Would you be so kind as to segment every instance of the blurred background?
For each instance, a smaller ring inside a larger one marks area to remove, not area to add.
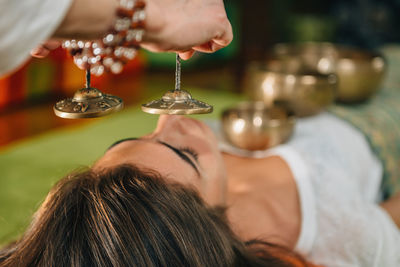
[[[64,97],[72,97],[75,91],[84,87],[85,73],[77,68],[64,50],[58,49],[47,58],[30,60],[14,73],[0,80],[0,246],[18,237],[28,225],[31,216],[44,198],[51,186],[64,175],[78,166],[89,164],[103,152],[107,146],[117,139],[145,134],[153,129],[157,116],[142,113],[137,105],[159,97],[166,91],[174,88],[175,54],[154,54],[141,50],[138,56],[118,75],[107,74],[100,77],[93,77],[92,86],[106,93],[120,96],[129,108],[117,115],[96,119],[69,120],[54,116],[53,104]],[[245,73],[252,61],[264,59],[271,48],[278,43],[321,42],[332,42],[370,50],[379,50],[388,44],[398,44],[400,40],[400,0],[225,0],[226,8],[234,30],[234,40],[230,46],[213,54],[197,54],[182,65],[182,87],[192,93],[194,97],[214,105],[213,118],[217,118],[224,107],[241,100],[244,89]],[[400,46],[385,59],[389,61],[388,86],[398,92],[400,82],[397,73],[400,68]],[[372,61],[382,69],[383,61]],[[369,80],[360,75],[364,87]],[[287,81],[294,81],[291,75]],[[391,165],[398,167],[397,161]],[[349,66],[349,60],[343,66]],[[199,118],[210,118],[204,115]]]
[[[370,49],[377,49],[386,43],[395,43],[400,41],[399,20],[400,0],[328,0],[324,1],[314,0],[226,0],[226,8],[234,29],[235,39],[230,46],[212,55],[198,55],[183,64],[183,86],[188,90],[192,86],[206,90],[230,90],[236,92],[241,91],[243,73],[249,61],[262,58],[273,44],[283,42],[326,41],[347,44]],[[84,123],[84,121],[59,119],[53,115],[52,106],[55,101],[66,96],[71,97],[75,91],[84,85],[84,73],[75,67],[71,59],[63,50],[59,49],[53,52],[48,58],[40,60],[31,60],[11,76],[0,78],[0,147],[22,138],[28,137],[50,129],[72,124]],[[93,85],[102,91],[121,96],[127,105],[138,103],[151,93],[157,94],[157,90],[150,92],[159,83],[159,94],[173,87],[174,56],[170,54],[153,54],[141,51],[140,55],[126,67],[121,75],[106,75],[94,79]]]

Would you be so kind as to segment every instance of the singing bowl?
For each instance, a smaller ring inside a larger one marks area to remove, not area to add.
[[[353,47],[345,46],[329,43],[304,43],[300,44],[277,44],[270,55],[271,60],[268,64],[273,65],[277,62],[287,68],[286,71],[294,73],[301,71],[313,71],[323,74],[336,74],[338,78],[338,82],[336,98],[337,101],[347,103],[353,103],[365,101],[375,94],[380,88],[387,66],[385,59],[380,53],[373,51],[365,50]]]
[[[239,148],[253,151],[258,150],[264,150],[285,142],[289,139],[293,132],[295,123],[295,115],[290,109],[282,105],[268,106],[262,102],[243,102],[222,112],[222,128],[226,140],[233,145]]]
[[[266,61],[255,61],[250,63],[247,68],[244,81],[244,89],[253,101],[262,101],[268,105],[273,105],[277,102],[283,102],[288,103],[297,116],[300,117],[315,115],[334,102],[336,96],[337,78],[335,74],[324,74],[316,71],[303,68],[295,68],[299,65],[297,61],[287,61],[279,59]]]

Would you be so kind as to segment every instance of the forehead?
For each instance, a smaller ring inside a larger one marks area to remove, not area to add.
[[[142,168],[150,169],[159,172],[161,176],[174,181],[174,182],[185,183],[188,181],[192,181],[194,177],[198,178],[194,169],[169,148],[155,141],[146,139],[139,139],[137,140],[131,140],[120,143],[111,148],[95,163],[94,168],[100,169],[109,168],[122,164],[132,164]]]

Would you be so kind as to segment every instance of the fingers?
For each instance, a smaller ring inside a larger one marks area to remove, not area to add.
[[[61,42],[57,40],[48,40],[42,44],[43,46],[49,50],[53,50],[61,46]]]
[[[153,52],[178,52],[182,59],[187,60],[193,56],[194,51],[198,51],[207,53],[211,53],[219,50],[230,44],[233,38],[233,34],[232,27],[227,16],[222,0],[201,0],[198,5],[189,4],[192,1],[185,1],[185,7],[189,10],[186,16],[184,13],[179,16],[169,16],[165,17],[166,21],[163,25],[168,29],[169,25],[173,25],[173,30],[167,30],[160,26],[161,30],[152,32],[151,26],[146,33],[145,39],[141,44],[142,47]],[[195,13],[192,9],[196,7]]]
[[[178,53],[181,59],[186,60],[190,59],[193,55],[196,52],[193,50],[188,50],[190,51],[180,52]]]
[[[39,45],[39,46],[30,51],[31,56],[38,58],[43,58],[47,56],[49,53],[51,51],[41,45]]]
[[[42,58],[46,57],[50,52],[50,51],[55,49],[59,47],[61,44],[59,41],[55,40],[49,40],[36,47],[35,49],[31,50],[31,54],[33,57]]]
[[[233,35],[232,28],[230,23],[227,19],[224,27],[222,31],[216,35],[213,39],[206,43],[193,47],[193,50],[206,53],[212,53],[217,51],[229,45],[233,39]]]
[[[214,42],[215,41],[211,41],[209,42],[208,42],[199,46],[197,46],[193,47],[193,50],[205,53],[212,53],[218,51],[220,49],[224,48],[225,46],[220,45]]]
[[[208,28],[211,28],[213,33],[212,38],[206,43],[193,47],[194,50],[202,52],[209,53],[215,52],[227,46],[232,42],[233,38],[233,32],[232,27],[227,17],[225,12],[219,16],[218,27],[215,27],[215,23],[210,24]]]
[[[229,45],[232,42],[233,38],[233,32],[232,27],[228,19],[226,19],[224,30],[219,33],[213,40],[214,42],[220,46],[225,47]]]

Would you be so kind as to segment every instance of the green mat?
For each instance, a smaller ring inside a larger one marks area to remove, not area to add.
[[[102,154],[110,144],[121,138],[141,136],[152,131],[155,127],[158,116],[147,114],[141,111],[139,106],[135,106],[111,116],[101,119],[96,119],[88,125],[53,131],[8,147],[0,151],[0,245],[3,245],[17,238],[25,229],[29,223],[32,215],[44,199],[47,193],[53,184],[69,172],[80,167],[88,166]],[[224,91],[190,90],[194,98],[206,101],[214,106],[214,113],[195,117],[203,119],[217,118],[223,109],[237,102],[242,98],[234,94]]]

